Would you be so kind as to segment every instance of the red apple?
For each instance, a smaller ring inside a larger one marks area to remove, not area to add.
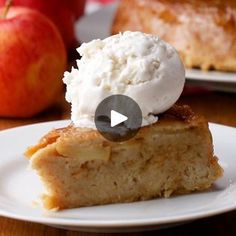
[[[74,49],[77,45],[77,41],[75,35],[74,28],[74,24],[76,19],[75,15],[71,10],[70,5],[70,1],[72,0],[66,1],[68,0],[59,0],[61,1],[55,0],[14,0],[13,3],[14,6],[23,6],[38,10],[39,11],[44,14],[50,19],[52,20],[59,30],[62,36],[64,42],[68,50]],[[0,0],[0,6],[4,6],[6,1],[7,0]],[[84,0],[81,1],[84,2]],[[74,7],[76,7],[75,4]]]
[[[76,18],[77,19],[84,14],[85,4],[86,4],[86,0],[73,0],[67,1],[69,0],[64,0],[75,16]]]
[[[37,11],[28,8],[16,7],[11,7],[6,16],[0,18],[0,117],[30,117],[42,111],[52,105],[60,93],[62,88],[62,83],[61,79],[66,68],[66,51],[60,34],[54,24],[45,16]],[[1,8],[0,13],[3,16],[3,8]]]

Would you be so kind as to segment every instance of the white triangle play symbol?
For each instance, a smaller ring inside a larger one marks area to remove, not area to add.
[[[113,110],[111,110],[111,127],[113,127],[129,119],[128,118],[128,117],[123,115],[120,113]]]

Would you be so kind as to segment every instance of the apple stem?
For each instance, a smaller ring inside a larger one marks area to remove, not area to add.
[[[6,0],[4,8],[2,15],[3,20],[5,18],[6,18],[7,15],[12,4],[13,0]]]

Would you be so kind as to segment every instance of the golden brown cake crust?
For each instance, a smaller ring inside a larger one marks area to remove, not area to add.
[[[112,34],[129,30],[134,31],[141,31],[156,35],[173,45],[179,52],[186,67],[199,67],[204,70],[213,69],[225,71],[236,71],[236,1],[232,0],[197,0],[199,1],[191,0],[121,0],[112,27]]]
[[[68,137],[70,140],[72,136],[76,141],[79,137],[81,145],[83,144],[89,145],[98,139],[103,141],[105,146],[106,143],[113,143],[109,141],[104,139],[97,131],[89,129],[82,129],[72,126],[74,125],[70,125],[64,128],[55,129],[51,131],[40,139],[39,143],[35,145],[30,147],[26,150],[25,155],[30,158],[34,153],[50,144],[55,143],[59,137],[62,141]],[[158,121],[155,125],[166,125],[171,124],[174,122],[178,123],[179,122],[189,123],[193,126],[199,124],[197,123],[206,122],[204,118],[200,116],[195,115],[189,106],[185,105],[181,106],[175,105],[164,113],[158,117]],[[145,132],[148,128],[147,127],[143,127],[140,132],[139,137],[144,136]]]
[[[55,208],[59,209],[84,206],[143,200],[163,196],[168,197],[173,194],[187,193],[206,189],[210,187],[214,181],[222,175],[222,170],[213,154],[212,139],[206,120],[200,116],[196,116],[188,106],[173,106],[170,110],[160,115],[158,122],[152,125],[142,127],[135,137],[125,142],[116,143],[106,140],[95,130],[78,128],[71,125],[61,129],[55,129],[43,137],[36,145],[31,147],[25,152],[30,161],[32,168],[36,170],[46,186],[47,191],[43,198],[44,206],[48,209]]]

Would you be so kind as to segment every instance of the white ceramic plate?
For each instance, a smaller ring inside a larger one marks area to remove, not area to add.
[[[42,190],[42,186],[37,175],[33,171],[28,169],[28,161],[23,157],[23,153],[27,146],[36,142],[44,134],[53,128],[57,128],[69,124],[69,121],[56,121],[52,122],[43,123],[11,129],[0,132],[1,161],[0,162],[0,215],[17,219],[36,222],[51,225],[58,227],[77,230],[101,232],[115,232],[136,231],[164,227],[168,227],[171,225],[217,214],[231,210],[236,209],[236,163],[235,159],[236,155],[235,143],[236,137],[236,129],[220,125],[210,124],[210,128],[213,135],[216,155],[220,158],[220,162],[225,170],[224,176],[215,184],[211,190],[205,192],[173,197],[169,199],[158,199],[147,201],[125,204],[116,204],[101,206],[87,207],[56,212],[50,212],[42,210],[40,206],[36,206],[33,202],[37,200]]]
[[[85,15],[81,20],[77,22],[76,27],[76,32],[78,39],[82,42],[87,42],[94,39],[98,38],[102,39],[109,36],[112,23],[113,19],[117,6],[117,4],[112,4],[105,7],[91,14]],[[186,74],[187,82],[192,85],[203,86],[212,89],[223,91],[236,92],[236,73],[221,72],[213,71],[205,72],[201,70],[197,69],[187,69]]]

